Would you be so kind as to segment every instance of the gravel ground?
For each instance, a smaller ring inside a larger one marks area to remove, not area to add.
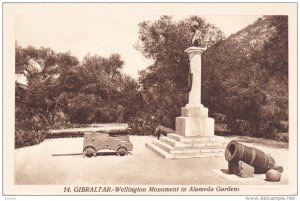
[[[279,146],[261,143],[245,139],[240,139],[246,146],[253,146],[271,154],[277,163],[285,168],[280,182],[274,183],[265,181],[265,175],[257,175],[253,178],[247,179],[242,179],[234,175],[228,175],[223,172],[227,169],[227,162],[224,157],[212,158],[203,158],[166,160],[160,157],[145,147],[145,143],[150,142],[155,138],[149,136],[130,136],[130,139],[134,146],[132,154],[122,157],[118,156],[113,153],[90,158],[85,158],[80,155],[58,156],[51,156],[54,154],[81,153],[83,145],[83,138],[48,139],[40,144],[15,150],[15,184],[70,184],[68,185],[83,184],[122,185],[148,185],[152,184],[171,185],[199,185],[204,184],[208,185],[219,184],[217,185],[236,184],[288,184],[288,162],[286,159],[288,155],[288,150],[287,146]],[[238,139],[235,137],[226,140]]]

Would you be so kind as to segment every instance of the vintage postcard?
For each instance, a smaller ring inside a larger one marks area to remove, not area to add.
[[[294,199],[297,194],[297,38],[297,3],[3,3],[3,188],[3,196],[32,195],[218,195],[283,196],[287,199]]]

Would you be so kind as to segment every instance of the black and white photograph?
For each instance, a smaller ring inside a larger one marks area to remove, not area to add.
[[[254,195],[280,195],[297,196],[297,3],[64,3],[3,3],[3,12],[3,195]]]

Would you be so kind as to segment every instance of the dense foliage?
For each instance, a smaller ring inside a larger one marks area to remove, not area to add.
[[[187,102],[189,63],[188,56],[183,51],[191,45],[189,28],[191,21],[195,20],[199,22],[202,33],[201,46],[209,45],[208,50],[202,55],[202,101],[216,121],[217,125],[226,125],[231,134],[250,135],[276,139],[278,133],[288,132],[288,27],[287,16],[266,16],[226,39],[220,30],[199,17],[193,17],[179,21],[174,21],[170,16],[163,16],[154,22],[144,21],[139,24],[139,38],[136,47],[147,58],[153,61],[152,65],[140,72],[138,82],[122,72],[123,62],[120,55],[113,54],[107,58],[96,55],[87,55],[81,62],[69,53],[57,53],[48,48],[22,47],[16,44],[16,74],[25,76],[27,81],[25,85],[16,80],[15,90],[15,141],[16,147],[26,146],[41,142],[47,137],[48,128],[56,128],[71,127],[80,124],[115,122],[129,122],[133,128],[131,134],[148,135],[154,133],[154,128],[159,124],[174,128],[175,117],[180,115],[180,110]]]
[[[187,103],[186,93],[188,68],[189,64],[188,57],[183,51],[190,46],[188,30],[191,20],[197,20],[202,28],[203,34],[202,42],[209,41],[210,48],[202,55],[202,103],[209,108],[210,115],[216,118],[217,128],[224,124],[231,134],[248,135],[270,138],[276,138],[276,133],[287,132],[288,126],[288,30],[287,16],[265,16],[237,33],[224,40],[221,31],[211,25],[205,23],[204,19],[193,17],[183,21],[175,22],[169,17],[163,17],[159,20],[154,22],[144,22],[140,24],[139,50],[147,57],[153,59],[154,64],[141,72],[139,81],[143,89],[142,94],[146,101],[142,111],[158,117],[161,123],[174,128],[175,117],[180,115],[180,108]]]
[[[287,132],[288,112],[288,20],[287,16],[265,16],[227,39],[213,46],[203,54],[203,93],[207,94],[202,97],[204,103],[215,112],[221,113],[225,115],[225,122],[229,127],[232,134],[250,135],[271,138],[275,138],[277,132]]]
[[[32,47],[22,48],[16,44],[16,74],[23,74],[26,78],[27,84],[21,84],[16,80],[16,108],[15,115],[16,143],[21,141],[25,138],[33,138],[42,134],[50,128],[62,128],[72,124],[81,124],[103,122],[128,122],[130,117],[134,116],[138,108],[139,104],[131,104],[138,101],[140,95],[136,81],[121,72],[124,64],[119,54],[113,54],[108,58],[87,55],[81,62],[69,53],[56,53],[48,48],[36,48]],[[38,135],[37,131],[42,131]],[[35,139],[30,141],[37,141]],[[17,147],[23,145],[16,145]]]
[[[202,36],[202,46],[208,45],[212,45],[224,38],[224,36],[220,30],[207,22],[203,19],[198,17],[193,17],[177,22],[173,21],[171,17],[163,16],[159,20],[152,22],[143,22],[139,24],[140,28],[139,34],[140,32],[139,41],[137,47],[147,58],[152,59],[155,63],[140,73],[139,82],[142,87],[142,91],[144,102],[142,113],[152,116],[161,124],[174,128],[175,126],[175,117],[180,115],[180,108],[184,106],[187,102],[189,65],[189,60],[187,55],[184,51],[191,43],[191,34],[189,31],[191,22],[194,20],[198,21],[201,28]]]

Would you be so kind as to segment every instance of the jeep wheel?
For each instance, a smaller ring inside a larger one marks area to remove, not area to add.
[[[128,153],[126,148],[125,147],[121,147],[117,150],[117,154],[120,156],[124,156]]]
[[[88,146],[84,148],[83,155],[86,157],[93,157],[94,156],[95,158],[97,151],[96,153],[96,149],[95,148],[91,146]]]

